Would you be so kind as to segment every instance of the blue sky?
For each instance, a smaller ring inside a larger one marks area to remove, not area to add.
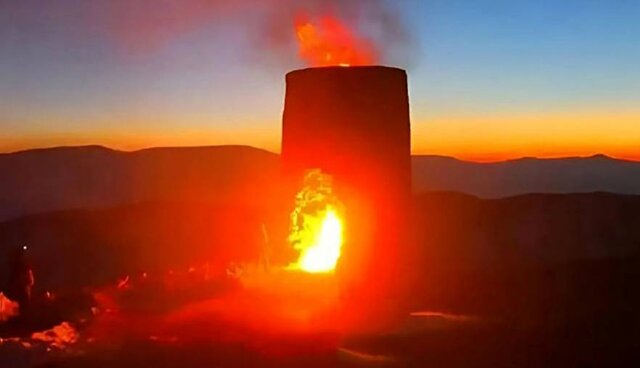
[[[171,14],[151,14],[140,27],[142,34],[138,40],[137,23],[122,31],[122,24],[102,14],[144,12],[146,7],[130,8],[125,0],[114,11],[106,1],[59,0],[45,4],[31,0],[0,0],[0,151],[59,144],[101,144],[127,149],[158,145],[247,144],[278,151],[285,72],[303,66],[292,49],[257,44],[259,28],[252,26],[262,18],[262,8],[249,6],[241,9],[207,8],[211,14],[201,17],[197,11],[178,12],[173,19]],[[640,106],[640,1],[437,1],[399,0],[386,2],[391,11],[396,11],[410,38],[400,54],[389,53],[383,60],[409,69],[414,151],[478,159],[494,159],[527,156],[587,155],[600,152],[617,156],[640,157]],[[153,19],[167,24],[157,28]],[[200,2],[207,0],[186,0],[183,4]]]

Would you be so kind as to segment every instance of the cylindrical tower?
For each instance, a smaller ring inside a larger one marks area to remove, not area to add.
[[[285,176],[291,184],[291,193],[300,183],[306,171],[319,168],[333,177],[335,192],[346,207],[345,242],[337,270],[352,286],[361,291],[367,289],[373,293],[387,289],[390,284],[398,281],[399,260],[406,237],[411,191],[410,122],[407,77],[403,69],[379,66],[311,68],[293,71],[286,75],[286,92],[283,121],[282,162]]]

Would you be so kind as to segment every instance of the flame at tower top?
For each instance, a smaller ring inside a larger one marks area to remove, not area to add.
[[[378,58],[378,52],[372,41],[358,34],[344,22],[335,16],[327,15],[315,19],[305,15],[299,15],[295,22],[295,30],[298,43],[298,56],[312,66],[346,66],[369,65],[376,63]]]

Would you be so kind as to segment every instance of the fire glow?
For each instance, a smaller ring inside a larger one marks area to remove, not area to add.
[[[309,234],[311,242],[306,248],[303,248],[298,263],[301,269],[308,272],[328,272],[334,269],[340,256],[340,250],[342,242],[342,223],[334,209],[329,206],[320,216],[311,220],[312,225],[308,227]]]
[[[291,216],[291,231],[289,237],[289,241],[300,254],[297,261],[289,265],[289,269],[296,269],[311,273],[329,273],[334,271],[341,254],[341,250],[343,242],[343,222],[339,211],[340,204],[333,192],[332,177],[318,169],[308,171],[305,177],[303,187],[296,197],[296,206]]]
[[[369,65],[375,62],[377,53],[372,43],[368,40],[359,36],[341,20],[333,16],[326,16],[313,20],[305,16],[299,16],[295,23],[295,27],[300,57],[312,66],[345,66]]]

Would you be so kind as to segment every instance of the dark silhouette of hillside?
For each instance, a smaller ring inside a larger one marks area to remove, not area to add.
[[[452,192],[434,192],[415,196],[417,228],[422,239],[418,243],[434,247],[429,252],[432,257],[436,253],[444,256],[491,262],[551,262],[612,257],[623,257],[640,253],[640,196],[622,195],[598,192],[593,193],[557,194],[531,194],[499,199],[484,199]]]
[[[478,163],[461,161],[453,158],[436,156],[413,156],[413,169],[414,191],[454,191],[473,195],[483,198],[499,198],[531,193],[584,193],[602,191],[623,194],[640,194],[640,162],[619,160],[602,155],[591,156],[593,157],[577,158],[543,159],[528,158],[492,163]]]
[[[262,201],[279,173],[279,156],[270,152],[245,146],[155,148],[131,152],[118,151],[98,146],[38,149],[0,155],[0,221],[27,215],[58,210],[103,208],[147,201],[196,201],[241,200]],[[486,198],[496,198],[531,193],[565,193],[602,191],[624,194],[640,194],[640,163],[613,159],[603,156],[546,160],[526,159],[486,164],[466,162],[444,157],[428,156],[413,156],[414,193],[428,191],[454,191]]]
[[[206,262],[223,270],[230,261],[247,261],[256,259],[262,243],[260,213],[259,209],[237,205],[227,205],[196,202],[165,202],[161,203],[142,203],[102,210],[71,210],[35,215],[0,223],[0,281],[6,281],[6,275],[1,270],[6,270],[9,260],[6,256],[16,245],[28,245],[28,256],[36,275],[37,286],[41,291],[62,288],[71,289],[110,283],[126,275],[147,272],[166,272],[173,269],[184,271],[191,266],[201,266]]]
[[[270,183],[270,178],[277,170],[279,157],[266,151],[244,146],[233,146],[165,148],[156,148],[130,152],[121,152],[98,146],[66,147],[32,150],[8,154],[0,154],[0,171],[2,175],[0,182],[0,220],[21,216],[58,210],[102,208],[145,201],[207,201],[232,200],[237,202],[247,198],[259,201]]]
[[[640,319],[630,312],[640,305],[640,293],[635,288],[640,279],[640,197],[602,193],[578,194],[534,194],[502,199],[484,200],[462,194],[442,192],[421,195],[416,198],[416,258],[409,263],[408,272],[415,270],[416,289],[424,290],[422,303],[437,308],[452,308],[458,312],[498,315],[502,318],[512,318],[532,324],[540,322],[571,325],[581,323],[587,326],[597,322],[607,323],[614,321],[620,329],[633,322],[635,328],[640,327]]]
[[[39,287],[52,287],[104,282],[126,273],[169,269],[173,267],[187,267],[194,263],[212,262],[223,268],[230,261],[257,260],[263,239],[261,227],[267,216],[260,205],[247,206],[242,204],[215,204],[207,202],[148,202],[101,210],[71,210],[31,216],[0,223],[0,269],[6,269],[6,254],[18,244],[28,244],[35,271],[40,277]],[[441,192],[415,196],[414,228],[415,258],[417,264],[410,266],[410,270],[426,271],[448,264],[457,269],[476,268],[528,267],[534,265],[635,257],[640,255],[640,196],[628,196],[603,193],[560,195],[541,194],[494,200],[483,200],[465,195]]]

